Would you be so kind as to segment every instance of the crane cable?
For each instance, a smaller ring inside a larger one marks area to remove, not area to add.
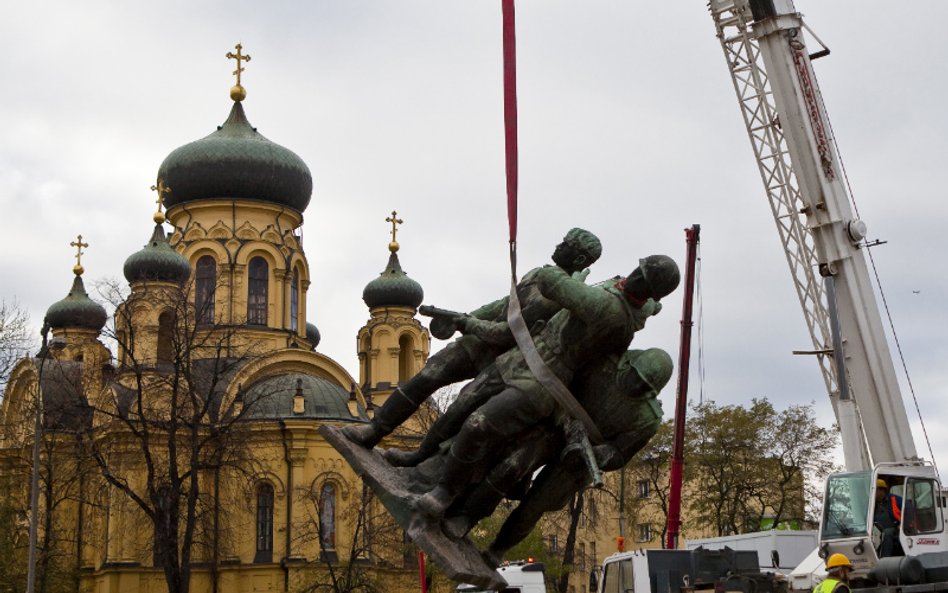
[[[923,434],[935,472],[938,473],[937,465],[925,422],[922,416],[919,404],[894,322],[874,259],[870,245],[866,242],[864,246],[876,283],[896,349]],[[851,205],[857,218],[860,218],[859,211],[847,172],[831,121],[828,115],[821,90],[817,87],[817,95],[824,118],[829,128],[835,151],[836,151]]]
[[[511,331],[529,369],[542,386],[569,415],[581,423],[591,444],[599,444],[603,442],[601,434],[594,422],[559,378],[545,363],[537,350],[523,316],[517,292],[517,256],[516,252],[518,191],[518,161],[517,128],[515,25],[514,12],[514,0],[502,0],[503,32],[504,108],[506,182],[511,280],[510,296],[508,304],[507,319]]]

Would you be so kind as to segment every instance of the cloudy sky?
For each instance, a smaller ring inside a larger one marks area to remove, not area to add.
[[[507,277],[503,163],[500,12],[498,0],[367,0],[290,2],[214,1],[9,3],[0,22],[0,199],[3,255],[0,259],[0,297],[24,304],[38,329],[46,308],[69,291],[74,250],[68,245],[80,232],[90,245],[83,260],[87,280],[121,277],[122,262],[150,238],[156,170],[169,151],[212,132],[227,117],[233,64],[223,57],[240,40],[252,59],[244,75],[248,119],[267,137],[296,151],[308,164],[314,176],[314,197],[305,214],[304,243],[314,278],[307,305],[324,338],[319,349],[358,374],[355,333],[368,317],[361,291],[385,266],[391,210],[405,220],[399,236],[401,264],[425,289],[427,303],[467,311],[506,292]],[[810,343],[705,1],[521,0],[517,1],[520,117],[520,269],[542,264],[567,228],[582,225],[601,236],[605,250],[590,279],[627,273],[648,252],[684,256],[684,227],[701,223],[700,311],[692,394],[723,403],[742,403],[765,395],[780,405],[814,402],[827,426],[832,418],[815,360],[790,355]],[[939,253],[939,233],[948,215],[944,178],[948,116],[945,109],[946,2],[919,0],[896,12],[882,0],[798,0],[797,7],[833,54],[817,62],[817,74],[869,238],[887,241],[872,251],[937,459],[948,468],[948,348],[942,338],[948,326],[948,267]],[[681,290],[667,300],[665,312],[635,339],[639,347],[658,345],[677,355]],[[921,455],[929,457],[908,390],[904,389]],[[662,396],[672,413],[672,390]]]

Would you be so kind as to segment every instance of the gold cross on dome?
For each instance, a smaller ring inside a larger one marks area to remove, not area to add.
[[[243,61],[247,62],[251,61],[251,55],[246,55],[241,53],[242,49],[242,44],[238,43],[235,47],[238,53],[229,52],[225,55],[229,59],[235,59],[237,62],[237,67],[233,74],[236,75],[236,82],[237,86],[241,86],[241,73],[245,70],[240,63]]]
[[[397,225],[403,223],[403,220],[397,218],[397,213],[394,209],[391,216],[392,217],[388,217],[384,220],[392,224],[392,242],[395,243],[396,241]]]
[[[70,242],[70,246],[76,247],[77,249],[76,257],[77,261],[76,265],[74,267],[74,272],[78,275],[82,274],[83,270],[81,263],[81,257],[84,253],[82,249],[90,244],[82,242],[82,238],[81,234],[77,236],[77,241]]]
[[[159,178],[156,185],[153,185],[149,188],[153,191],[157,191],[158,195],[156,202],[158,205],[158,210],[160,213],[163,206],[165,195],[166,193],[170,193],[172,191],[170,187],[166,186],[161,178]]]

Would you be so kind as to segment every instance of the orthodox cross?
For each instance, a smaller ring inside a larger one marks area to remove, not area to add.
[[[163,206],[164,198],[165,198],[164,194],[169,193],[173,190],[164,184],[163,180],[159,178],[156,185],[151,185],[150,190],[158,192],[158,197],[156,201],[158,205],[158,210],[160,213]]]
[[[236,86],[240,86],[241,82],[241,78],[240,76],[241,72],[245,70],[241,65],[242,60],[247,62],[251,61],[251,55],[241,54],[242,46],[239,42],[235,47],[238,53],[229,52],[225,55],[229,59],[235,59],[237,62],[237,68],[233,73],[237,78]]]
[[[397,224],[403,224],[403,220],[397,218],[397,212],[393,210],[391,217],[385,218],[386,222],[390,222],[392,225],[392,243],[396,243]]]
[[[70,246],[77,247],[77,252],[76,256],[77,262],[74,267],[74,271],[78,274],[82,273],[83,269],[81,265],[81,256],[83,253],[82,249],[90,244],[82,242],[82,238],[81,234],[77,236],[77,241],[70,242]]]

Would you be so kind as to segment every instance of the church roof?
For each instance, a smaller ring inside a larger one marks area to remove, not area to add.
[[[371,308],[385,306],[404,306],[416,308],[422,303],[424,296],[423,288],[419,283],[408,276],[402,269],[396,251],[392,251],[387,266],[379,276],[367,284],[363,292],[363,301]]]
[[[302,373],[288,373],[262,379],[245,390],[243,397],[245,408],[249,407],[247,417],[255,419],[304,418],[333,419],[350,420],[354,418],[367,419],[362,409],[356,417],[351,414],[347,405],[351,395],[345,389],[331,380]],[[302,395],[303,403],[302,413],[294,412],[295,399],[298,392]]]
[[[129,282],[144,280],[152,280],[184,283],[190,276],[191,268],[187,259],[172,248],[168,242],[161,224],[156,224],[153,234],[149,242],[140,250],[127,258],[124,265],[124,275]]]
[[[168,155],[159,168],[158,177],[170,190],[164,201],[168,208],[191,201],[210,198],[231,198],[267,201],[303,212],[309,203],[312,192],[312,178],[309,169],[300,157],[290,150],[265,138],[248,122],[241,103],[235,102],[228,118],[217,130],[204,138],[179,147]]]
[[[103,328],[107,320],[106,309],[88,297],[80,273],[76,274],[73,284],[67,296],[63,299],[53,304],[48,308],[45,319],[53,329],[64,328],[77,328],[92,329],[98,331]]]

